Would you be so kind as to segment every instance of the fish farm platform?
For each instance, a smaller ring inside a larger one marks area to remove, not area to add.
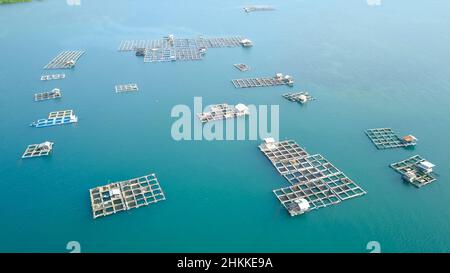
[[[127,40],[121,41],[118,50],[123,52],[134,51],[136,56],[144,56],[144,63],[160,62],[183,61],[193,61],[202,60],[208,48],[217,48],[246,47],[251,41],[238,36],[232,37],[206,38],[201,37],[194,39],[185,39],[175,38],[172,34],[162,39],[150,40]]]
[[[55,89],[53,90],[48,92],[38,93],[34,95],[35,101],[40,101],[54,99],[61,98],[62,95],[59,89]]]
[[[53,74],[51,75],[42,75],[41,77],[41,81],[45,81],[54,80],[63,79],[65,78],[65,74]]]
[[[404,147],[412,146],[416,145],[415,138],[410,141],[406,141],[398,136],[391,128],[376,128],[372,129],[369,129],[365,131],[366,134],[378,149],[384,149]]]
[[[252,6],[244,7],[244,11],[248,13],[258,11],[272,11],[276,9],[270,6],[264,6],[260,5],[262,6]]]
[[[59,125],[69,124],[78,122],[78,117],[74,115],[73,110],[62,110],[64,111],[59,111],[51,112],[48,117],[47,119],[40,119],[37,121],[32,123],[30,126],[38,128],[54,126]]]
[[[196,48],[172,48],[168,49],[166,48],[164,49],[158,49],[146,50],[144,57],[144,62],[160,62],[181,61],[187,61],[202,60],[204,53]]]
[[[274,194],[286,209],[291,216],[299,215],[312,210],[336,204],[342,201],[367,194],[366,192],[342,172],[334,166],[325,158],[321,154],[310,155],[294,141],[290,140],[275,142],[272,138],[259,146],[260,149],[271,162],[277,170],[291,185],[291,186],[273,190]],[[298,206],[299,201],[307,203],[307,206],[302,208]]]
[[[236,89],[237,88],[242,88],[263,87],[273,86],[284,85],[293,86],[293,81],[292,77],[287,75],[283,77],[283,74],[279,73],[274,77],[255,78],[241,79],[233,79],[232,82]]]
[[[45,66],[44,65],[44,69],[63,69],[72,68],[80,57],[86,52],[84,51],[64,51],[59,54]]]
[[[197,49],[204,48],[223,48],[238,47],[242,46],[241,42],[243,38],[239,36],[232,37],[204,38],[201,37],[193,39],[179,38],[175,38],[171,39],[167,38],[152,40],[125,40],[121,41],[117,51],[134,51],[139,48],[152,49],[180,48],[193,48]]]
[[[28,146],[22,156],[23,159],[36,157],[47,156],[51,153],[54,143],[52,142],[47,142],[49,141],[39,144],[33,144]]]
[[[137,91],[139,90],[137,84],[133,83],[132,84],[128,84],[116,85],[115,88],[115,92],[118,93],[130,92]]]
[[[248,115],[248,109],[245,105],[241,104],[239,104],[234,107],[228,106],[230,105],[223,103],[225,104],[219,104],[213,105],[210,107],[210,111],[201,113],[197,113],[197,116],[202,123],[205,123],[211,121],[221,120],[225,119],[238,117],[241,116]]]
[[[116,182],[94,188],[89,190],[93,216],[94,219],[105,216],[117,213],[118,212],[137,208],[161,201],[165,200],[165,196],[162,190],[155,174],[151,174],[124,181]]]
[[[433,182],[437,179],[431,174],[432,170],[430,172],[426,172],[423,168],[420,167],[420,163],[427,162],[425,159],[418,155],[409,158],[392,164],[389,166],[392,168],[403,176],[403,179],[407,181],[415,186],[419,188]]]
[[[241,63],[237,64],[234,64],[234,67],[243,72],[250,70],[250,67],[248,65]]]
[[[282,95],[285,99],[295,102],[298,102],[302,104],[306,102],[316,100],[307,92],[299,92],[295,93],[286,93]]]

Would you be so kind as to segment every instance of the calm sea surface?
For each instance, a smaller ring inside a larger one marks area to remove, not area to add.
[[[0,252],[66,252],[67,241],[79,241],[83,252],[367,252],[366,245],[369,241],[379,241],[383,252],[448,252],[450,244],[450,16],[450,0],[381,0],[381,6],[370,6],[363,0],[331,0],[267,1],[262,4],[273,4],[277,11],[246,13],[241,8],[250,1],[207,1],[81,0],[80,6],[71,6],[64,1],[48,0],[0,7]],[[366,190],[369,194],[299,217],[290,217],[275,198],[271,190],[288,185],[257,148],[259,141],[174,141],[171,136],[171,108],[178,104],[193,105],[193,96],[202,96],[204,104],[241,102],[247,104],[280,106],[280,139],[294,139],[309,152],[322,154]],[[171,33],[182,38],[242,35],[253,40],[254,48],[232,48],[210,49],[204,60],[195,62],[147,63],[129,53],[116,52],[122,39],[156,39]],[[88,189],[114,181],[123,180],[156,172],[168,200],[153,205],[96,220],[92,219]],[[436,164],[437,182],[419,189],[406,184],[388,165],[418,153]],[[398,149],[378,151],[363,133],[366,128],[391,127],[401,135],[412,133],[420,139],[416,150]],[[42,67],[61,51],[86,49],[74,70],[64,70],[66,80],[40,82],[41,75],[60,71],[44,71]],[[230,82],[232,78],[273,75],[278,71],[295,76],[295,87],[234,89]],[[52,110],[74,109],[79,118],[79,124],[39,129],[29,127],[30,122],[44,117]],[[46,140],[55,141],[53,156],[46,158],[20,160],[26,145]],[[302,107],[281,98],[283,92],[308,90],[318,100]],[[62,89],[63,97],[60,101],[34,102],[33,95],[56,87]],[[131,94],[114,94],[114,84],[137,82],[141,90]],[[231,66],[239,61],[249,64],[253,70],[243,73]]]

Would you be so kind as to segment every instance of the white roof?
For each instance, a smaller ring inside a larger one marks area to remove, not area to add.
[[[420,162],[419,164],[424,167],[427,168],[431,169],[432,168],[436,166],[430,162],[425,160],[425,161]]]
[[[244,112],[248,111],[248,107],[245,105],[241,103],[240,103],[236,105],[235,108],[237,110],[240,112]]]
[[[302,198],[300,199],[295,200],[295,201],[298,205],[300,209],[300,210],[304,211],[309,209],[310,207],[309,203],[306,199]]]
[[[119,190],[121,189],[116,188],[114,190],[113,188],[110,192],[110,194],[115,195],[119,195],[121,191]]]
[[[264,138],[264,141],[266,144],[271,143],[275,143],[275,142],[274,138]]]

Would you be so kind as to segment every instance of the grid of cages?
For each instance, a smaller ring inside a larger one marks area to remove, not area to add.
[[[60,110],[62,111],[58,111],[50,112],[49,114],[48,119],[57,118],[59,118],[70,117],[74,115],[73,110]]]
[[[279,162],[288,160],[297,159],[299,160],[303,157],[308,156],[308,153],[293,140],[288,140],[270,144],[261,144],[259,147],[261,151],[265,154],[274,165]]]
[[[41,81],[45,81],[54,80],[63,79],[65,78],[65,74],[53,74],[51,75],[42,75],[41,77]]]
[[[131,83],[133,84],[126,84],[116,85],[115,88],[115,92],[117,93],[130,92],[134,91],[138,91],[138,87],[136,83]]]
[[[246,113],[240,112],[231,107],[227,104],[217,104],[210,107],[210,111],[201,113],[197,113],[197,116],[202,123],[230,118],[232,118],[244,115]]]
[[[165,196],[160,186],[157,178],[155,174],[150,174],[148,175],[124,181],[111,183],[110,184],[90,189],[90,194],[92,210],[94,219],[100,217],[110,215],[120,211],[137,208],[161,201],[165,200]]]
[[[389,166],[400,174],[404,175],[408,172],[415,174],[415,179],[409,182],[416,186],[420,187],[435,181],[436,179],[434,176],[421,170],[417,165],[421,162],[426,161],[425,159],[418,155],[409,158],[392,164]]]
[[[301,199],[306,199],[310,206],[309,210],[313,210],[325,207],[339,203],[341,201],[332,190],[319,180],[315,182],[307,182],[301,183],[287,187],[274,190],[273,191],[276,196],[286,209],[290,212],[294,208],[290,204],[296,200]]]
[[[233,79],[232,82],[236,89],[237,88],[245,88],[260,87],[264,87],[282,85],[288,85],[288,83],[289,82],[278,79],[272,77],[269,77],[265,78],[257,78],[237,79]]]
[[[279,173],[283,175],[289,182],[292,186],[279,189],[273,191],[279,200],[292,216],[301,214],[307,211],[335,204],[345,200],[366,194],[366,192],[320,154],[310,155],[294,141],[290,140],[279,142],[275,142],[272,140],[264,143],[259,146],[260,150],[268,157]],[[305,199],[309,204],[309,208],[302,208],[297,202],[304,202],[300,199]]]
[[[84,53],[84,51],[64,51],[59,54],[53,59],[45,66],[44,65],[44,69],[58,69],[71,68],[75,63]]]
[[[250,6],[244,7],[244,11],[248,13],[258,11],[271,11],[275,10],[275,8],[271,6],[261,5],[257,5],[259,6]]]
[[[121,211],[126,210],[123,197],[121,193],[120,187],[120,183],[116,182],[103,186],[92,189],[90,189],[90,194],[92,210],[94,219],[98,217],[110,215]]]
[[[249,69],[251,68],[247,65],[242,63],[240,63],[232,65],[239,70],[244,72],[245,71],[251,70]]]
[[[408,146],[408,144],[403,142],[401,138],[396,135],[394,131],[390,128],[373,128],[375,129],[370,129],[366,130],[366,134],[378,149],[386,149],[393,148],[404,147]]]
[[[162,48],[164,49],[155,49],[147,50],[145,51],[144,62],[164,62],[175,61],[176,59],[175,50],[166,48]]]
[[[275,166],[280,173],[284,175],[287,180],[292,184],[295,184],[300,182],[309,181],[329,176],[335,174],[342,173],[326,159],[322,155],[318,154],[305,157],[287,161],[280,162]]]
[[[48,146],[44,146],[44,148],[42,144],[32,144],[28,146],[22,156],[23,159],[28,158],[44,156],[48,156],[51,152],[53,147],[54,142],[48,142]]]
[[[125,181],[121,183],[122,192],[125,202],[127,209],[136,208],[154,203],[165,200],[165,197],[163,192],[155,175],[151,174],[146,176]]]
[[[197,48],[179,48],[174,51],[176,60],[185,61],[201,60],[203,56],[199,49]]]
[[[34,97],[35,101],[41,101],[53,99],[61,98],[62,95],[60,91],[58,90],[54,90],[56,91],[52,91],[39,93],[34,94]]]
[[[285,99],[295,102],[302,102],[311,101],[315,99],[307,92],[297,92],[295,93],[286,93],[282,95]]]
[[[321,181],[325,183],[342,201],[352,198],[364,195],[366,192],[353,181],[344,174],[339,172],[338,174],[332,175],[321,179]]]
[[[180,38],[175,38],[172,40],[167,37],[163,39],[147,40],[125,40],[121,41],[117,51],[132,51],[138,48],[145,48],[149,49],[156,48],[186,48],[190,47],[203,48],[218,48],[233,47],[237,47],[241,46],[241,41],[243,38],[239,36],[233,37],[201,38],[192,39]]]

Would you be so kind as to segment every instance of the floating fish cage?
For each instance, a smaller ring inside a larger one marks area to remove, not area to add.
[[[238,79],[233,79],[232,82],[235,88],[243,88],[264,87],[275,86],[284,85],[293,86],[294,81],[292,77],[288,75],[284,76],[283,74],[279,73],[277,73],[275,77],[256,78]]]
[[[234,67],[243,72],[250,70],[250,67],[248,65],[241,63],[237,64],[234,64]]]
[[[161,201],[165,200],[165,196],[161,188],[158,180],[155,174],[150,174],[140,177],[134,178],[129,180],[111,183],[106,185],[97,187],[89,190],[93,217],[95,219],[99,217],[107,216],[118,212],[137,208]]]
[[[310,155],[301,147],[295,141],[289,140],[277,142],[274,139],[268,138],[258,147],[271,162],[277,170],[291,185],[291,186],[273,190],[275,195],[291,216],[299,215],[312,210],[336,204],[346,200],[366,194],[364,190],[320,154]]]
[[[65,74],[53,74],[51,75],[42,75],[41,77],[41,81],[45,81],[54,80],[63,79],[65,78]]]
[[[49,115],[47,119],[40,119],[35,122],[33,122],[30,126],[38,128],[54,126],[59,125],[69,124],[78,122],[78,117],[74,114],[73,110],[64,110],[62,111],[57,111],[49,113]]]
[[[115,92],[118,93],[130,92],[137,91],[139,90],[137,84],[135,83],[131,83],[133,84],[128,84],[116,85],[115,88]]]
[[[275,8],[271,6],[261,5],[252,5],[254,6],[250,6],[244,7],[244,11],[248,13],[258,11],[271,11],[275,10]]]
[[[193,39],[185,39],[175,38],[172,34],[162,39],[150,40],[127,40],[121,41],[118,50],[123,52],[134,51],[136,56],[144,56],[144,62],[148,63],[157,62],[188,61],[202,60],[208,48],[217,48],[248,47],[251,41],[238,36],[232,37],[205,38],[201,37]]]
[[[227,104],[223,103],[225,104],[218,104],[210,106],[210,111],[205,112],[201,113],[197,113],[197,116],[202,123],[207,123],[205,122],[220,120],[248,115],[249,113],[248,107],[242,104],[237,104],[236,106],[232,107]]]
[[[436,179],[432,174],[434,165],[420,156],[416,155],[409,158],[392,164],[389,166],[396,171],[401,174],[403,179],[408,182],[419,188],[435,181]]]
[[[47,141],[39,144],[32,144],[28,146],[22,156],[23,159],[28,158],[39,157],[44,156],[48,156],[51,152],[53,148],[54,143],[52,142]]]
[[[134,51],[139,48],[152,49],[177,48],[194,48],[198,49],[207,48],[225,48],[238,47],[242,46],[241,42],[245,38],[238,36],[228,37],[206,38],[201,37],[193,39],[179,38],[172,38],[166,37],[162,39],[150,40],[125,40],[121,41],[117,51]]]
[[[311,96],[308,92],[297,92],[295,93],[286,93],[282,95],[285,99],[295,102],[298,102],[302,104],[306,103],[306,102],[315,100],[315,98]]]
[[[45,66],[44,65],[44,69],[65,69],[74,67],[77,61],[85,52],[86,51],[64,51],[59,54],[53,59]]]
[[[178,48],[168,49],[158,49],[146,50],[144,57],[144,62],[160,62],[181,61],[188,61],[201,60],[204,54],[199,49],[195,48]]]
[[[34,97],[35,101],[41,101],[53,99],[61,98],[62,95],[60,90],[56,88],[52,90],[52,91],[40,93],[35,94]]]
[[[365,133],[378,149],[382,149],[397,148],[402,147],[415,146],[417,140],[414,136],[410,135],[401,138],[390,128],[375,128],[373,129],[368,129]]]

